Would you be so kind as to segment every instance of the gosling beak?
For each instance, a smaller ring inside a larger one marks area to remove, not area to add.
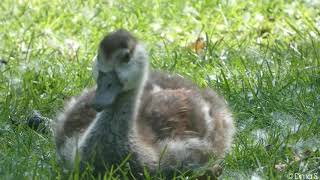
[[[100,71],[99,72],[97,80],[97,88],[95,97],[92,106],[99,112],[113,104],[116,98],[122,90],[123,86],[118,78],[117,74],[113,71],[105,73]]]

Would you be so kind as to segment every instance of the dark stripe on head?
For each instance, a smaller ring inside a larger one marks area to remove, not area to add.
[[[111,33],[104,37],[102,41],[100,43],[100,49],[108,59],[115,51],[116,51],[120,49],[128,49],[130,53],[131,56],[133,52],[136,44],[137,42],[136,38],[129,32],[123,29],[120,29],[116,31]]]

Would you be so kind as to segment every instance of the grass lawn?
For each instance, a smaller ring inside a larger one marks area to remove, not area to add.
[[[222,93],[232,108],[237,129],[232,150],[223,161],[224,169],[221,179],[272,179],[296,177],[320,177],[320,2],[313,0],[285,1],[231,0],[227,1],[209,0],[200,1],[126,0],[113,1],[85,0],[2,0],[0,6],[0,179],[52,179],[66,177],[77,179],[79,174],[75,172],[64,175],[56,160],[55,146],[52,136],[35,132],[25,125],[27,117],[36,109],[44,116],[53,118],[62,107],[65,100],[94,84],[91,72],[91,64],[100,40],[105,34],[120,27],[128,29],[146,43],[150,53],[150,60],[153,68],[175,72],[191,79],[202,87],[208,86]],[[203,37],[204,48],[198,49],[193,48],[198,37]]]

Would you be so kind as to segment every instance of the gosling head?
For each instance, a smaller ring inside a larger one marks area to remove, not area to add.
[[[112,105],[117,96],[123,92],[131,90],[140,88],[142,81],[144,80],[148,70],[148,56],[146,51],[142,44],[139,43],[135,37],[126,30],[120,29],[104,37],[99,46],[98,53],[95,58],[95,66],[93,69],[93,73],[96,77],[97,85],[96,96],[93,105],[98,112],[111,105]]]

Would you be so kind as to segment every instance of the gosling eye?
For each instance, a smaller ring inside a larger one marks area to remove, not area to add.
[[[121,58],[121,62],[126,63],[128,63],[130,60],[131,56],[129,50],[124,50],[120,58]]]

